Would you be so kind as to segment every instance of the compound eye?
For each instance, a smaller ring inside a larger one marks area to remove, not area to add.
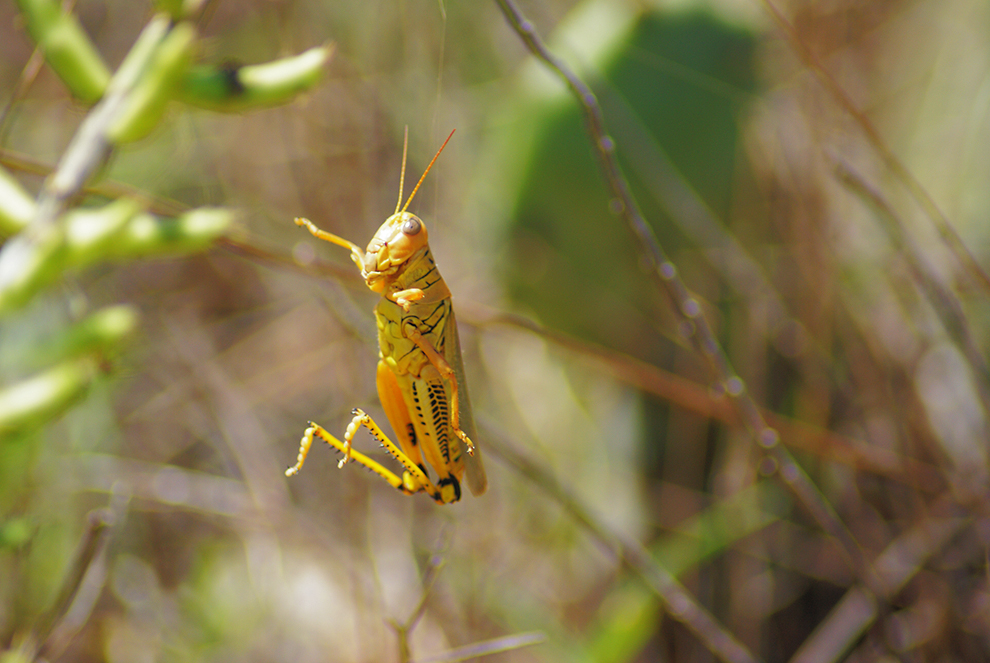
[[[413,217],[406,220],[401,227],[401,231],[406,235],[416,235],[421,231],[422,225],[418,218]]]

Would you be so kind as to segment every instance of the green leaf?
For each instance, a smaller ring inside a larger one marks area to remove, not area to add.
[[[16,0],[25,19],[28,32],[41,50],[47,62],[66,85],[74,96],[87,103],[95,103],[103,94],[110,79],[110,73],[96,49],[72,13],[63,13],[60,2],[56,0]]]
[[[180,93],[182,101],[192,106],[223,112],[234,112],[286,103],[299,94],[312,88],[319,80],[325,66],[333,51],[331,46],[312,48],[296,56],[256,65],[238,66],[211,66],[201,65],[191,68],[184,81]]]
[[[175,97],[181,82],[191,64],[196,44],[196,31],[191,22],[182,22],[173,26],[166,36],[157,46],[133,90],[129,93],[126,104],[108,131],[108,136],[113,143],[118,144],[134,141],[144,137],[159,123],[168,101]]]
[[[34,376],[0,390],[0,440],[42,426],[66,410],[83,395],[99,372],[97,361],[91,357],[84,357],[63,362]]]
[[[36,213],[36,205],[34,199],[6,169],[0,167],[0,239],[17,233],[29,223]]]

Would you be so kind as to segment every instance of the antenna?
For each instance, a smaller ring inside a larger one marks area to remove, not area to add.
[[[402,201],[404,177],[406,164],[408,141],[408,125],[406,125],[404,131],[404,140],[402,162],[400,174],[400,179],[398,199],[395,212],[397,215]]]
[[[426,176],[452,136],[455,130],[452,130],[433,158],[413,190],[404,206],[402,207],[401,211],[405,212]],[[405,146],[404,148],[403,167],[402,171],[404,176],[405,164]],[[400,203],[401,201],[401,182],[400,184]],[[408,132],[406,132],[406,137],[408,136]],[[396,213],[399,212],[398,208]]]

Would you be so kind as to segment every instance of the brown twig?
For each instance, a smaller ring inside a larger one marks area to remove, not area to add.
[[[122,198],[132,198],[147,206],[148,210],[156,215],[174,217],[190,211],[190,207],[177,201],[151,194],[146,190],[115,180],[102,180],[81,187],[81,193],[94,196],[100,196],[110,200]],[[10,169],[48,178],[56,169],[52,164],[22,153],[7,149],[0,149],[0,164]]]
[[[534,333],[552,342],[556,346],[605,365],[605,369],[618,379],[686,411],[733,426],[742,425],[739,414],[730,401],[705,386],[618,351],[591,343],[543,326],[521,315],[492,311],[471,302],[459,302],[458,307],[469,314],[464,317],[476,326],[504,325]],[[783,441],[790,447],[813,453],[823,458],[892,479],[932,494],[939,493],[946,488],[942,473],[934,466],[883,448],[871,446],[837,433],[763,409],[763,415],[781,435]]]

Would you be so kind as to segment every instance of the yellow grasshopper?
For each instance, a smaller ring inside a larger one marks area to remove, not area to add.
[[[316,435],[342,453],[339,468],[353,459],[408,495],[423,491],[442,505],[461,499],[460,481],[466,470],[468,487],[475,496],[483,494],[488,485],[480,454],[472,440],[476,437],[466,386],[456,322],[451,303],[451,293],[438,270],[429,247],[426,227],[421,219],[405,210],[452,135],[443,143],[400,211],[409,130],[404,143],[398,202],[395,213],[384,221],[364,251],[353,243],[322,230],[306,219],[295,218],[296,225],[305,226],[313,236],[350,249],[350,255],[371,290],[383,296],[374,309],[378,330],[380,357],[377,370],[377,388],[381,404],[400,444],[396,446],[367,414],[356,407],[342,442],[311,421],[301,440],[297,463],[285,472],[290,477],[300,470]],[[363,425],[405,469],[401,477],[374,460],[352,448],[353,437]],[[436,482],[432,481],[423,462],[424,457],[438,475]]]

